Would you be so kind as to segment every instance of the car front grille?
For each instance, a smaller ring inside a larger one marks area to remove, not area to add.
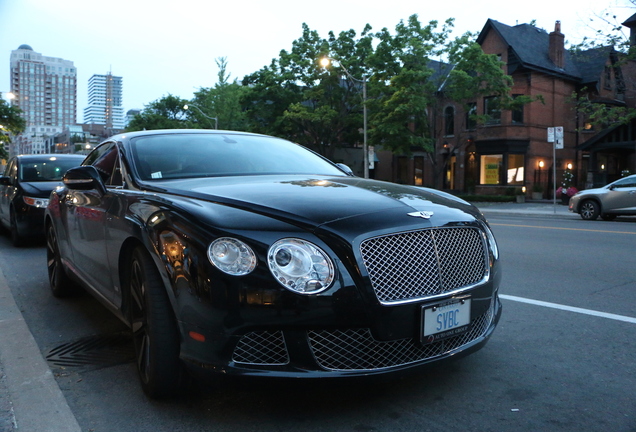
[[[488,276],[488,260],[484,237],[478,228],[452,227],[412,231],[376,237],[363,241],[360,248],[364,264],[368,272],[375,294],[382,304],[416,300],[460,289],[483,281]]]
[[[285,365],[289,363],[289,357],[282,331],[262,331],[258,332],[252,332],[242,336],[235,348],[233,353],[232,360],[237,363],[255,365]]]
[[[308,332],[310,347],[318,364],[325,369],[337,371],[351,371],[374,370],[404,365],[434,358],[446,354],[471,342],[484,335],[488,329],[494,317],[494,301],[486,312],[472,321],[470,329],[465,333],[425,345],[421,345],[418,341],[410,338],[390,341],[379,341],[373,338],[370,329],[325,330],[313,331]]]

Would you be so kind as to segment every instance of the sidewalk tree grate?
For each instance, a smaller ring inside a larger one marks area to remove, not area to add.
[[[127,363],[134,361],[134,352],[132,340],[129,332],[118,333],[85,337],[71,342],[68,342],[51,349],[46,353],[45,358],[51,367],[66,368],[104,367]]]

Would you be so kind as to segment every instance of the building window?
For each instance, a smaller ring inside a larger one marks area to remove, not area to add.
[[[450,106],[445,109],[444,114],[445,128],[444,126],[445,136],[453,136],[454,134],[454,122],[455,112],[454,107]]]
[[[525,172],[525,156],[521,154],[497,154],[495,155],[482,155],[480,161],[480,184],[485,185],[523,185]]]
[[[607,66],[605,66],[604,71],[604,88],[607,89],[611,90],[611,67]]]
[[[521,104],[519,106],[512,110],[512,124],[523,124],[524,122],[524,106],[525,105]],[[515,95],[513,95],[513,99],[515,99],[521,96],[523,96],[519,94]]]
[[[466,121],[466,129],[468,130],[472,130],[476,129],[477,125],[477,122],[475,117],[477,114],[477,104],[473,102],[467,104]]]
[[[419,186],[423,186],[423,181],[424,161],[424,157],[420,156],[415,156],[414,159],[414,185]]]
[[[494,96],[484,98],[484,114],[488,116],[486,123],[492,125],[501,123],[501,112],[499,104],[498,98]]]
[[[520,185],[524,184],[524,155],[518,154],[508,154],[507,173],[507,185]]]
[[[482,155],[480,165],[480,184],[487,185],[496,185],[502,183],[502,167],[503,155]]]

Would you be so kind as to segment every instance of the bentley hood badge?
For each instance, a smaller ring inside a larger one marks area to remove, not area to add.
[[[426,219],[430,219],[433,214],[434,216],[434,212],[430,211],[418,211],[414,212],[408,213],[409,216],[418,217],[420,217]]]

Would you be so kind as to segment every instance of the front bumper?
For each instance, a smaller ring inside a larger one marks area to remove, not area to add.
[[[418,368],[462,357],[478,350],[484,346],[492,334],[500,318],[502,308],[499,296],[495,295],[488,299],[473,299],[474,307],[479,310],[487,303],[486,308],[478,316],[474,316],[467,331],[429,344],[420,343],[420,329],[412,330],[412,337],[396,339],[380,340],[375,337],[371,328],[344,328],[256,330],[226,340],[210,343],[218,349],[215,361],[211,362],[206,361],[207,354],[202,350],[204,343],[192,350],[185,347],[182,357],[186,366],[194,376],[206,379],[220,373],[224,375],[281,377],[291,378],[348,377],[378,375]],[[186,344],[193,348],[193,341]]]

